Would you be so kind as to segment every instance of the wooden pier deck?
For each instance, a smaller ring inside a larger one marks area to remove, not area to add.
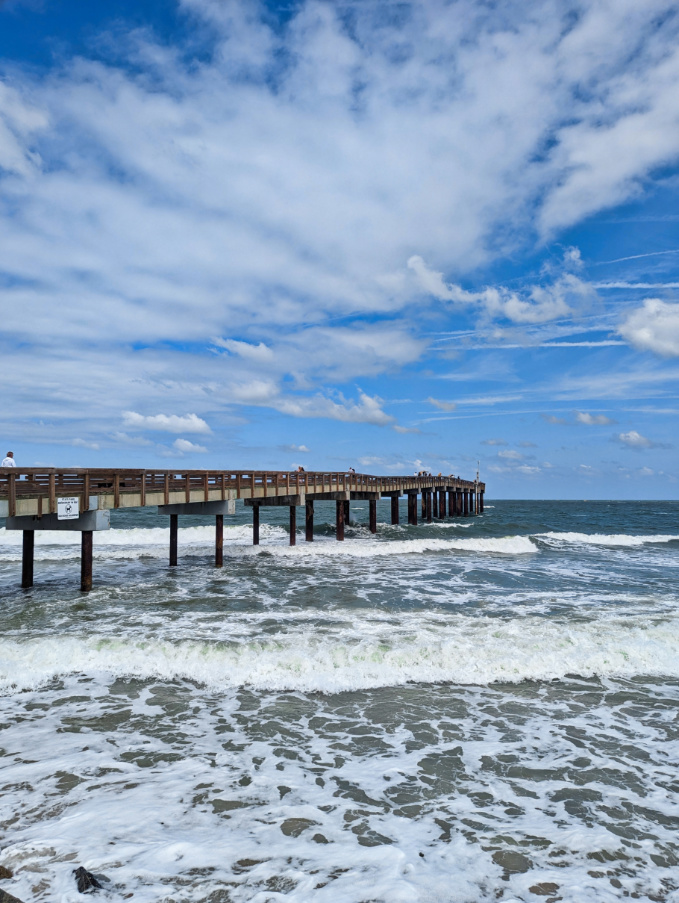
[[[296,507],[305,506],[306,540],[313,541],[314,501],[335,501],[337,538],[342,542],[351,500],[368,500],[370,531],[377,532],[377,500],[391,498],[391,524],[399,524],[399,497],[408,497],[408,524],[418,525],[418,495],[421,499],[421,517],[423,521],[483,513],[485,482],[469,481],[453,475],[421,476],[378,476],[348,472],[296,472],[274,471],[100,469],[0,468],[0,518],[5,517],[7,530],[23,530],[22,587],[33,586],[34,531],[39,530],[70,530],[82,533],[81,588],[87,592],[92,586],[92,532],[110,528],[109,510],[154,507],[170,517],[170,565],[177,565],[177,517],[188,514],[210,515],[216,517],[215,566],[222,567],[223,517],[234,514],[238,498],[253,509],[253,543],[259,544],[259,515],[261,506],[288,506],[290,510],[290,544],[296,543]]]

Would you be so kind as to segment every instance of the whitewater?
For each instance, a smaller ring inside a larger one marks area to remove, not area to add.
[[[209,519],[180,518],[179,568],[168,569],[168,521],[149,511],[114,511],[111,531],[95,535],[94,590],[86,596],[78,591],[79,535],[36,533],[34,588],[20,590],[21,534],[0,528],[0,862],[15,875],[1,887],[26,902],[80,900],[71,870],[81,864],[101,878],[101,899],[147,901],[345,901],[349,903],[520,900],[608,901],[629,897],[679,903],[679,503],[492,501],[482,516],[408,526],[389,525],[389,500],[379,504],[378,533],[369,533],[367,503],[354,502],[344,544],[334,538],[334,505],[317,503],[314,542],[289,546],[286,510],[262,510],[261,546],[253,547],[247,508],[224,520],[224,569],[212,567],[214,526]]]

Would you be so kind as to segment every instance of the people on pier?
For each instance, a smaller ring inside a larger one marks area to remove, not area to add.
[[[14,459],[14,454],[12,451],[8,451],[6,456],[3,460],[0,466],[5,467],[16,467],[16,463]]]

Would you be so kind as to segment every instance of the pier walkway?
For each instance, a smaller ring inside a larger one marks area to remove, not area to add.
[[[369,529],[374,533],[377,528],[377,500],[391,498],[391,524],[399,524],[399,497],[407,497],[408,524],[418,524],[418,496],[422,521],[483,513],[485,482],[465,480],[455,476],[377,476],[344,472],[320,472],[100,469],[0,468],[0,517],[6,518],[6,530],[23,530],[22,588],[33,586],[34,530],[68,530],[81,532],[81,589],[86,592],[92,588],[92,562],[93,532],[110,529],[110,509],[153,508],[170,517],[169,565],[177,566],[178,519],[181,514],[215,516],[215,567],[223,567],[223,517],[235,514],[236,499],[253,509],[253,544],[259,544],[260,507],[289,506],[291,546],[296,544],[297,506],[305,509],[305,540],[313,541],[314,501],[336,501],[336,538],[342,542],[352,500],[369,501]]]

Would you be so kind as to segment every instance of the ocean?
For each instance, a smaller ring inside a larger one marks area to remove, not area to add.
[[[679,502],[487,501],[484,515],[409,527],[403,500],[400,526],[390,526],[388,500],[378,504],[378,533],[369,534],[367,502],[354,502],[344,544],[334,540],[334,503],[317,503],[315,542],[288,546],[287,509],[262,509],[262,545],[252,547],[249,508],[225,519],[224,570],[213,568],[214,524],[180,517],[179,567],[167,568],[169,523],[149,511],[112,512],[112,531],[95,535],[94,589],[88,596],[79,592],[79,535],[37,534],[34,589],[20,590],[21,534],[0,530],[0,863],[15,873],[0,886],[24,901],[80,901],[72,871],[82,864],[102,881],[99,899],[146,901],[404,903],[500,901],[679,901]]]

